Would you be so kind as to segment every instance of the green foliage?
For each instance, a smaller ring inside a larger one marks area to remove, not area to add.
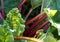
[[[54,29],[55,32],[55,28],[49,28],[47,32],[45,33],[40,30],[39,29],[39,34],[40,34],[38,38],[39,39],[44,40],[44,42],[56,42],[57,41],[55,37],[54,39],[54,35],[52,33]],[[42,35],[41,36],[41,34],[42,34]]]
[[[18,1],[17,0],[9,0],[9,1],[8,0],[4,0],[4,3],[5,3],[5,11],[7,13],[7,12],[10,12],[7,14],[7,17],[6,20],[4,20],[4,22],[2,26],[0,26],[0,36],[1,38],[0,38],[0,42],[34,42],[34,41],[29,41],[29,40],[16,40],[14,41],[13,36],[23,36],[23,34],[22,33],[24,32],[25,29],[25,26],[24,23],[26,22],[23,19],[20,13],[19,13],[19,10],[17,8],[14,8],[14,7],[17,7],[21,1],[21,0],[18,0]],[[28,2],[31,2],[31,3],[28,3],[32,5],[32,9],[34,9],[40,6],[40,5],[42,5],[41,12],[43,12],[43,9],[46,13],[48,17],[48,19],[50,22],[52,24],[50,26],[46,33],[43,32],[43,30],[40,30],[38,31],[39,32],[39,36],[37,37],[37,39],[44,40],[44,42],[60,42],[60,0],[28,0]],[[29,4],[29,7],[28,6],[23,6],[24,7],[24,9],[27,9],[31,7]],[[32,15],[36,12],[37,13],[40,10],[36,9],[36,11],[32,12]],[[14,9],[12,9],[13,7]],[[48,10],[47,8],[49,8]],[[57,31],[59,31],[57,32]],[[11,10],[12,9],[12,10]],[[11,11],[10,10],[11,10]],[[4,26],[3,26],[4,25]]]
[[[9,0],[4,0],[5,12],[6,13],[7,13],[13,8],[18,6],[22,0],[17,0],[19,1],[15,0],[11,0],[7,1]],[[0,4],[0,11],[2,9]]]
[[[59,42],[60,42],[60,40],[56,41]]]
[[[45,36],[45,35],[42,29],[37,31],[39,34],[40,35],[36,38],[41,39]]]
[[[60,17],[60,13],[59,15],[60,11],[56,10],[52,10],[52,11],[48,9],[45,9],[46,15],[47,13],[48,18],[52,25],[53,26],[57,28],[58,29],[58,33],[60,36],[60,19],[59,21]]]
[[[9,11],[9,13],[7,14],[6,22],[5,23],[7,26],[9,26],[10,29],[15,31],[14,34],[17,36],[20,35],[20,33],[23,33],[25,29],[25,26],[24,23],[26,22],[22,19],[21,14],[19,12],[18,8],[13,8],[11,11]],[[15,33],[17,33],[15,34]],[[16,34],[17,34],[17,35]]]
[[[31,0],[31,4],[33,9],[34,9],[40,6],[42,2],[42,0]]]
[[[50,35],[48,36],[44,39],[44,42],[56,42],[56,39]]]
[[[59,24],[60,24],[60,11],[57,11],[55,15],[52,17],[53,21]]]
[[[42,2],[42,6],[41,10],[44,11],[44,8],[49,8],[53,10],[60,10],[60,6],[59,3],[60,5],[60,0],[43,0]]]
[[[0,25],[0,42],[14,42],[14,40],[13,36],[11,32],[7,27]]]
[[[0,35],[1,39],[0,37],[0,42],[14,42],[14,37],[12,36],[23,36],[23,33],[25,29],[25,25],[24,24],[25,22],[22,17],[20,13],[19,12],[18,8],[14,8],[10,11],[9,12],[7,15],[6,20],[3,20],[3,25],[0,26]]]

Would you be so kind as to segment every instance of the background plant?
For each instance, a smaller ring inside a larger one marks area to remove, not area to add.
[[[60,13],[60,6],[59,5],[60,3],[59,2],[60,2],[60,0],[27,0],[27,3],[24,4],[24,6],[22,7],[21,13],[24,13],[23,15],[25,15],[23,16],[25,18],[27,12],[26,12],[26,10],[29,11],[28,14],[30,14],[31,12],[30,19],[31,19],[31,16],[34,17],[35,16],[35,11],[37,15],[37,13],[40,13],[40,12],[42,13],[42,12],[45,12],[48,17],[48,19],[46,19],[50,21],[49,29],[47,30],[47,32],[45,33],[43,32],[43,30],[41,31],[41,30],[37,31],[39,34],[38,36],[37,39],[44,40],[44,42],[59,42],[60,41],[60,36],[59,36],[60,35],[60,29],[59,26],[60,26],[60,20],[59,20],[60,19],[60,14],[59,14]],[[7,30],[14,31],[14,30],[18,30],[15,33],[13,33],[15,36],[21,36],[22,35],[23,36],[22,34],[25,28],[24,28],[24,20],[22,19],[21,15],[17,15],[20,14],[17,8],[14,8],[14,7],[16,7],[18,4],[17,3],[19,3],[21,0],[18,1],[18,2],[16,0],[13,0],[13,1],[12,0],[9,0],[9,2],[4,0],[6,2],[7,6],[9,6],[9,7],[6,7],[6,5],[5,5],[5,11],[6,11],[6,13],[8,13],[6,20],[3,19],[4,22],[3,24],[6,25],[1,27],[2,28],[4,27],[4,30],[5,28],[10,28]],[[27,40],[22,40],[21,42],[34,42],[29,40],[27,41]],[[7,4],[8,3],[12,2],[13,3],[13,2],[17,2],[17,3],[16,3],[14,5],[12,3],[10,7],[9,4]],[[13,41],[13,36],[11,38],[12,41],[9,41],[12,42]],[[14,25],[16,24],[16,26],[15,27],[13,26]],[[17,42],[18,41],[19,42],[20,40],[15,41]],[[14,8],[13,10],[11,10],[12,8]],[[5,39],[1,40],[4,41]],[[9,10],[11,10],[10,13]],[[4,38],[2,37],[1,39]],[[23,21],[22,23],[21,21]],[[14,22],[13,24],[12,22]],[[25,10],[25,11],[22,11]],[[28,18],[29,21],[29,18]],[[28,6],[30,6],[28,7]],[[40,10],[41,9],[41,11]],[[32,11],[32,10],[34,10]],[[15,16],[13,17],[13,16]],[[18,22],[18,21],[20,21]],[[19,23],[17,24],[17,23]],[[19,26],[17,27],[17,26]],[[23,28],[21,29],[21,28]],[[2,32],[4,32],[2,31]],[[22,31],[20,32],[20,31]],[[10,33],[10,34],[12,34]],[[15,33],[17,33],[15,34]],[[28,3],[29,3],[29,4]],[[16,5],[16,6],[15,6]],[[11,9],[10,9],[11,8]],[[30,10],[30,11],[29,11]],[[9,12],[9,13],[8,12]],[[24,12],[25,12],[25,13]],[[29,15],[28,15],[29,16]],[[26,19],[25,19],[26,20]],[[17,29],[18,28],[18,29]],[[16,35],[17,34],[17,35]],[[59,35],[58,34],[59,34]]]

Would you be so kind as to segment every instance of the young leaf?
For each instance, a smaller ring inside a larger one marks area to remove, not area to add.
[[[14,42],[14,38],[10,30],[7,28],[3,26],[0,26],[0,42]]]
[[[51,17],[52,16],[54,16],[57,12],[57,10],[50,10]]]
[[[20,36],[21,34],[22,33],[23,33],[25,29],[25,25],[24,24],[25,22],[21,16],[21,14],[19,12],[18,8],[14,8],[10,11],[9,12],[7,15],[6,22],[3,22],[7,25],[5,26],[9,26],[9,28],[11,31],[11,33],[12,31],[15,36]]]

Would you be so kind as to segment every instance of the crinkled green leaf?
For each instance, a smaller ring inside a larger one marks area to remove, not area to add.
[[[12,31],[14,35],[17,36],[19,35],[20,37],[20,34],[24,32],[25,28],[24,22],[25,24],[25,22],[22,17],[20,13],[19,12],[18,8],[13,8],[12,11],[11,9],[7,15],[7,17],[4,23],[5,23],[6,26],[9,26],[9,28],[11,31],[11,33]]]
[[[21,24],[24,24],[25,22],[21,17],[20,20]]]
[[[26,25],[20,24],[20,29],[21,33],[23,33],[25,29],[24,30],[25,26]]]
[[[10,30],[4,27],[5,26],[0,26],[0,42],[14,42],[14,38]]]

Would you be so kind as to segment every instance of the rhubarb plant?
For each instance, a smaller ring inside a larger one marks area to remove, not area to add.
[[[37,38],[38,41],[37,42],[39,42],[39,40],[43,40],[44,42],[60,42],[60,14],[59,13],[60,13],[60,6],[59,6],[60,4],[59,4],[60,0],[29,0],[29,2],[32,2],[30,3],[32,7],[31,8],[30,11],[28,12],[29,15],[32,11],[33,10],[41,5],[43,6],[41,7],[41,14],[44,11],[44,13],[47,13],[45,15],[47,15],[47,17],[48,19],[47,20],[49,20],[50,23],[49,26],[48,30],[46,30],[46,32],[44,33],[44,31],[43,30],[39,30],[37,31],[39,34],[38,37],[36,38],[36,39],[33,39],[34,38],[30,39],[30,37],[27,38],[24,38],[24,39],[28,39],[28,40],[20,40],[20,39],[19,40],[14,40],[14,36],[17,36],[17,37],[20,36],[21,37],[22,36],[23,37],[23,33],[25,31],[25,25],[24,25],[25,22],[23,19],[20,12],[20,14],[18,8],[14,8],[11,11],[9,11],[11,7],[9,7],[9,8],[5,7],[6,10],[8,10],[8,11],[6,11],[6,14],[7,12],[9,13],[7,15],[5,20],[3,20],[3,25],[0,26],[0,36],[1,38],[0,38],[0,42],[35,42]],[[25,19],[27,19],[28,16],[30,15],[27,16]],[[9,1],[8,3],[10,4],[10,0]],[[17,3],[14,4],[17,5]],[[5,3],[7,3],[7,1]],[[13,7],[14,5],[12,5]],[[29,34],[26,34],[29,35]],[[36,18],[36,19],[38,19]],[[28,22],[28,23],[30,23]],[[34,31],[36,31],[34,30]],[[40,39],[38,40],[38,39]],[[16,1],[15,1],[16,2]],[[6,8],[7,8],[7,9]],[[9,11],[9,12],[8,11]],[[42,19],[42,18],[41,18]],[[33,27],[33,26],[32,26]],[[31,35],[32,35],[32,34]],[[34,36],[35,37],[35,36]],[[33,40],[32,40],[33,39]],[[31,40],[31,41],[30,41]]]

